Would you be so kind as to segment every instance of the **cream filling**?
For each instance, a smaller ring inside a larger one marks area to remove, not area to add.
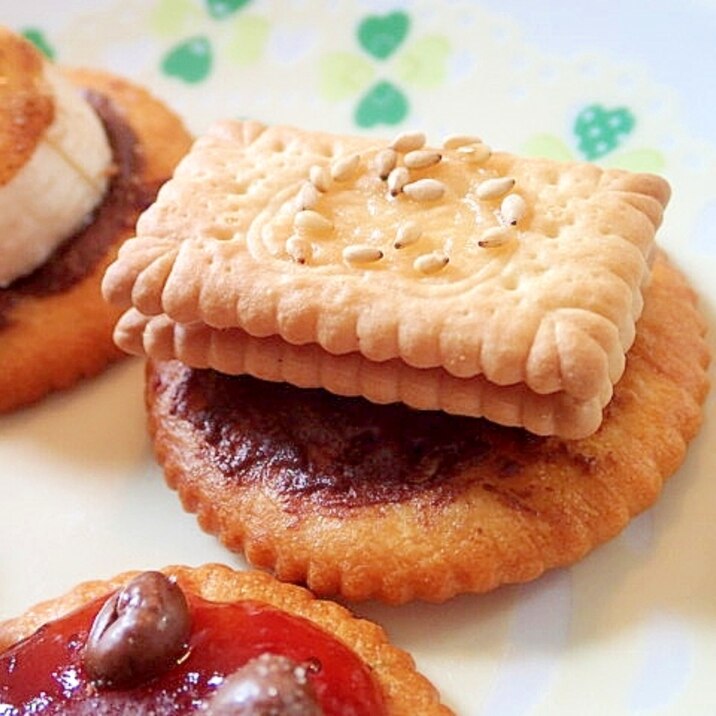
[[[43,263],[64,239],[81,227],[86,217],[101,201],[107,188],[112,160],[112,153],[102,124],[94,111],[77,90],[55,67],[45,64],[44,74],[53,92],[55,104],[55,119],[40,141],[31,157],[10,182],[0,188],[0,288],[6,287],[14,280],[29,273]]]

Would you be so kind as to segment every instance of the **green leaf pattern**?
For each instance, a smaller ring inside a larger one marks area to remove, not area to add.
[[[182,41],[171,49],[162,60],[162,69],[165,74],[178,79],[188,84],[196,84],[205,79],[211,71],[213,60],[212,47],[207,37],[199,36]]]
[[[360,53],[347,49],[327,52],[320,56],[317,65],[317,85],[320,96],[331,102],[354,101],[353,120],[358,127],[371,128],[380,125],[398,125],[409,117],[412,108],[405,87],[428,91],[447,82],[448,66],[454,49],[445,35],[430,34],[412,38],[414,19],[405,11],[397,9],[383,14],[367,14],[355,25],[355,41]],[[158,63],[165,76],[189,86],[199,85],[210,77],[218,58],[239,67],[248,66],[261,60],[271,35],[271,23],[264,16],[243,12],[253,0],[157,0],[147,12],[148,25],[157,36],[172,40]],[[661,172],[667,163],[661,151],[647,147],[622,147],[633,143],[638,126],[637,117],[631,108],[590,102],[584,105],[577,113],[572,124],[572,136],[565,139],[550,133],[535,134],[522,147],[527,155],[550,157],[562,161],[585,159],[633,171]],[[33,26],[20,31],[50,59],[55,59],[56,51],[41,28]],[[221,35],[210,30],[212,25],[227,28]],[[220,36],[224,41],[219,49],[212,45]],[[200,30],[193,35],[192,28]],[[201,31],[203,21],[206,32]]]
[[[363,55],[346,51],[327,53],[320,59],[320,94],[329,101],[341,101],[360,94],[353,116],[356,126],[368,128],[383,124],[391,126],[402,123],[410,114],[410,103],[402,84],[426,90],[442,85],[446,78],[446,64],[452,49],[447,37],[439,35],[423,36],[409,43],[412,19],[405,11],[396,10],[382,15],[367,15],[360,20],[356,28],[356,38]],[[386,70],[393,75],[390,79],[382,75]]]
[[[39,29],[35,27],[30,27],[24,29],[21,33],[24,37],[35,45],[44,55],[50,59],[55,59],[55,51],[51,44],[48,41],[44,33]]]
[[[369,128],[379,124],[395,125],[403,121],[407,115],[409,110],[408,100],[400,90],[390,82],[383,80],[374,85],[361,99],[356,109],[355,116],[355,121],[358,126]]]

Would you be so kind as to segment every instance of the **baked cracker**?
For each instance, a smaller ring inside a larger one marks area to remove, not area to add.
[[[0,413],[32,403],[52,391],[69,387],[82,378],[94,375],[124,355],[114,344],[112,336],[114,326],[121,312],[103,301],[99,287],[106,268],[115,259],[118,246],[132,234],[138,211],[117,226],[115,237],[106,253],[84,277],[66,290],[40,295],[25,295],[13,299],[11,307],[4,312],[3,318],[8,324],[0,326]],[[62,69],[80,91],[91,90],[107,97],[136,135],[141,159],[141,170],[134,179],[138,188],[147,187],[155,188],[169,177],[176,164],[190,146],[191,138],[178,116],[144,89],[126,80],[102,71],[79,69]],[[6,292],[14,290],[12,283]]]
[[[563,438],[578,439],[593,433],[601,425],[603,408],[612,396],[611,386],[605,386],[605,394],[581,401],[563,392],[543,395],[530,390],[524,383],[508,386],[496,386],[480,375],[469,378],[458,378],[442,368],[416,369],[397,359],[380,362],[369,361],[359,353],[332,355],[316,344],[292,345],[276,336],[256,338],[239,329],[214,329],[202,323],[179,324],[164,315],[147,317],[135,309],[129,309],[119,320],[114,332],[114,340],[121,349],[131,354],[149,356],[156,360],[177,359],[195,368],[211,368],[229,375],[248,374],[263,380],[286,382],[302,388],[322,388],[341,396],[360,396],[379,404],[401,402],[411,407],[424,410],[441,410],[451,414],[486,418],[502,425],[524,427],[536,435],[558,435]]]
[[[661,256],[657,257],[635,343],[628,354],[626,370],[597,433],[580,441],[544,438],[482,420],[336,397],[326,393],[190,368],[177,361],[149,364],[147,398],[155,449],[169,485],[177,490],[186,510],[197,513],[200,525],[233,550],[242,551],[254,565],[272,569],[280,579],[303,582],[320,595],[338,594],[351,600],[374,598],[394,603],[417,599],[441,601],[463,592],[483,592],[504,584],[531,580],[548,569],[570,564],[622,530],[631,518],[655,502],[666,480],[678,467],[701,422],[701,405],[708,389],[705,323],[695,307],[696,297],[681,274]]]
[[[442,181],[445,195],[436,200],[418,200],[403,192],[394,197],[374,167],[375,155],[387,145],[373,138],[343,136],[229,120],[216,125],[197,143],[137,225],[137,237],[126,243],[104,280],[104,296],[125,309],[133,307],[148,318],[163,314],[179,324],[202,324],[217,329],[236,328],[257,339],[275,336],[294,346],[316,345],[333,356],[357,353],[375,363],[397,360],[414,369],[440,369],[461,380],[478,376],[492,385],[509,388],[504,399],[509,404],[515,386],[524,385],[523,394],[566,395],[578,402],[604,405],[621,374],[643,304],[642,290],[648,279],[654,236],[670,191],[663,178],[580,163],[560,163],[496,153],[477,166],[463,160],[458,150],[442,150],[439,164],[411,171],[411,178]],[[515,227],[505,227],[510,239],[498,248],[482,248],[478,242],[504,223],[500,199],[478,200],[480,184],[495,177],[514,177],[513,191],[525,200],[526,212]],[[329,222],[327,230],[294,225],[312,166],[330,173],[342,160],[357,155],[360,161],[352,175],[319,191],[311,209]],[[393,248],[397,231],[409,221],[419,224],[421,239],[404,249]],[[344,255],[346,247],[371,247],[383,255],[379,261],[351,263]],[[447,256],[450,262],[434,274],[415,269],[416,259],[436,254]],[[294,235],[310,245],[309,256],[297,259],[287,243]],[[593,408],[583,426],[595,427]]]
[[[412,716],[419,713],[428,716],[450,716],[452,711],[440,704],[438,692],[416,669],[411,656],[391,644],[383,629],[372,622],[354,617],[347,609],[335,603],[316,599],[306,590],[293,585],[282,584],[267,574],[258,572],[238,572],[220,564],[208,564],[198,567],[170,566],[160,571],[175,578],[181,587],[207,600],[217,602],[232,602],[242,600],[256,600],[308,620],[348,645],[368,665],[382,688],[388,716]],[[63,596],[37,605],[17,618],[0,623],[0,652],[29,636],[43,625],[121,587],[140,573],[127,572],[110,579],[82,583]]]

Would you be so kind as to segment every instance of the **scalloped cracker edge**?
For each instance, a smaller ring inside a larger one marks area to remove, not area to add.
[[[256,571],[240,572],[220,564],[206,564],[199,567],[169,566],[162,569],[165,574],[175,577],[182,587],[209,601],[226,602],[257,600],[310,621],[347,645],[369,666],[380,685],[385,699],[388,716],[411,716],[418,713],[434,716],[450,716],[453,712],[440,703],[438,692],[432,684],[416,670],[414,661],[408,653],[392,645],[383,629],[375,623],[355,617],[348,609],[330,601],[316,599],[309,591],[301,587],[282,583],[266,573]],[[17,618],[0,623],[0,652],[29,636],[47,622],[60,618],[89,602],[122,587],[140,572],[132,571],[120,574],[113,578],[82,583],[63,596],[38,604]]]
[[[148,356],[156,360],[177,359],[195,368],[211,368],[230,375],[248,374],[264,380],[289,383],[302,388],[323,388],[337,395],[360,396],[379,404],[402,402],[414,408],[485,418],[502,425],[522,427],[538,435],[558,435],[565,438],[578,439],[593,433],[602,422],[602,410],[612,396],[610,384],[602,396],[580,401],[562,392],[548,395],[537,394],[523,384],[503,387],[489,383],[483,376],[457,378],[441,368],[416,369],[396,359],[379,363],[367,360],[358,353],[336,356],[328,353],[315,344],[300,346],[291,345],[275,336],[256,338],[238,329],[214,329],[200,323],[178,324],[164,315],[148,317],[131,308],[119,320],[114,333],[116,344],[127,353]]]
[[[333,357],[357,353],[375,364],[396,360],[414,369],[441,369],[458,379],[481,378],[496,387],[521,386],[538,395],[564,394],[581,403],[602,402],[621,375],[643,305],[642,288],[648,280],[655,234],[670,194],[668,183],[657,176],[596,167],[586,163],[562,163],[495,153],[478,168],[460,159],[456,150],[443,150],[439,164],[412,171],[411,181],[430,177],[446,188],[441,198],[420,201],[403,194],[393,197],[373,166],[375,155],[387,145],[379,140],[265,126],[255,122],[219,122],[196,144],[138,224],[136,238],[127,242],[106,275],[103,288],[106,299],[150,317],[164,314],[177,324],[203,324],[214,329],[238,329],[255,338],[277,337],[297,347],[315,344]],[[359,155],[358,169],[318,194],[315,210],[328,220],[329,229],[307,235],[312,256],[302,264],[290,256],[285,241],[298,230],[294,224],[298,199],[314,165],[329,170],[341,159]],[[508,244],[494,250],[479,247],[480,236],[500,224],[499,201],[476,199],[480,183],[500,176],[511,176],[528,209]],[[343,259],[345,247],[358,244],[379,247],[383,258],[368,265],[352,265]],[[423,231],[419,242],[399,251],[392,247],[395,234],[408,221],[417,221]],[[434,252],[449,255],[449,264],[433,275],[415,270],[416,258]]]

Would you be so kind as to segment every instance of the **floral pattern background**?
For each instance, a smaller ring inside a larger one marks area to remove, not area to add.
[[[354,0],[329,3],[307,0],[67,0],[61,4],[40,1],[3,7],[3,21],[22,32],[56,62],[102,67],[142,82],[178,110],[197,134],[218,117],[248,117],[338,131],[390,134],[406,128],[425,128],[433,140],[458,131],[476,132],[496,148],[564,160],[586,160],[631,170],[663,173],[673,185],[673,198],[659,239],[702,292],[713,335],[716,263],[716,132],[707,137],[692,128],[693,98],[659,72],[665,37],[679,37],[679,23],[716,27],[716,13],[708,3],[660,1],[646,9],[633,0],[605,4],[604,14],[637,23],[644,53],[615,52],[606,34],[590,33],[585,23],[593,9],[563,12],[557,19],[528,0],[444,0]],[[553,573],[534,583],[479,597],[461,597],[443,606],[411,605],[397,609],[361,604],[356,610],[381,622],[440,688],[448,704],[460,714],[710,714],[716,712],[716,689],[711,668],[716,659],[716,584],[712,577],[716,548],[713,525],[716,407],[710,399],[704,432],[662,503],[633,522],[623,535],[572,569]],[[147,448],[138,385],[142,367],[133,365],[0,426],[0,464],[26,477],[5,496],[24,506],[0,520],[0,538],[8,542],[23,534],[23,548],[0,558],[6,587],[0,586],[0,616],[8,616],[85,578],[174,561],[234,560],[198,531],[192,518],[177,514],[174,498],[168,497]],[[38,522],[53,528],[27,536],[24,519],[31,510]],[[673,58],[688,80],[693,58],[687,52]],[[564,49],[573,37],[584,38],[579,52]],[[82,475],[82,495],[66,494]],[[66,425],[78,427],[68,438]]]
[[[73,12],[20,10],[17,26],[59,62],[100,66],[139,78],[179,110],[198,133],[217,117],[253,117],[270,122],[284,121],[317,128],[385,134],[402,127],[424,126],[436,135],[456,130],[479,131],[493,146],[558,159],[585,159],[631,170],[665,172],[676,190],[665,228],[666,241],[687,242],[689,250],[714,261],[716,242],[703,236],[700,227],[707,225],[716,203],[713,187],[714,145],[687,131],[688,106],[683,106],[672,87],[659,84],[644,65],[589,50],[569,58],[529,42],[529,30],[507,14],[488,10],[491,0],[482,3],[453,0],[443,3],[370,0],[330,3],[295,0],[281,3],[264,0],[73,0]],[[527,0],[509,0],[508,5],[527,13]]]

